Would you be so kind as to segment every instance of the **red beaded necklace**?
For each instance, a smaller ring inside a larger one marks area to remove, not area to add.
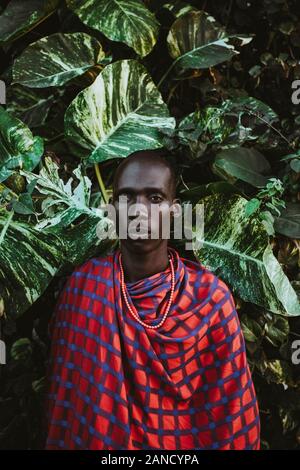
[[[169,261],[171,269],[171,291],[169,300],[167,306],[166,310],[160,323],[154,326],[148,324],[144,322],[139,318],[137,310],[133,305],[134,311],[131,307],[128,300],[127,290],[124,279],[124,272],[121,259],[121,251],[119,257],[119,261],[121,276],[121,289],[127,306],[129,310],[135,319],[142,325],[146,328],[155,329],[159,328],[165,321],[169,311],[171,305],[173,300],[175,285],[175,276],[172,255],[168,254]]]

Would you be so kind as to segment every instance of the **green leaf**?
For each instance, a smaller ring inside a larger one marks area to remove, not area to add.
[[[158,36],[159,24],[152,12],[148,10],[141,0],[66,0],[67,5],[80,19],[84,23],[88,26],[101,32],[111,40],[123,42],[134,49],[136,53],[143,57],[150,53],[154,46]]]
[[[66,260],[63,270],[66,271],[67,267],[71,270],[72,266],[81,264],[91,257],[99,255],[114,247],[118,246],[118,239],[103,238],[99,235],[106,222],[98,217],[94,217],[90,216],[77,225],[61,230],[61,236],[63,239],[67,255]]]
[[[180,144],[189,146],[192,158],[197,158],[205,151],[207,146],[213,144],[223,148],[242,146],[243,142],[256,140],[261,132],[261,128],[269,125],[278,119],[277,116],[271,108],[262,102],[252,97],[234,97],[236,98],[223,101],[219,106],[208,106],[203,109],[200,109],[183,118],[180,122],[176,130]]]
[[[261,203],[261,201],[260,200],[256,198],[252,198],[252,199],[248,201],[245,207],[245,215],[248,217],[255,213],[259,208]]]
[[[285,155],[285,156],[280,159],[282,161],[289,161],[293,159],[297,159],[300,158],[300,150],[298,150],[294,153]]]
[[[300,173],[300,157],[299,159],[295,159],[291,160],[290,165],[291,169],[297,173]]]
[[[241,319],[241,324],[244,336],[246,340],[246,341],[251,342],[257,343],[258,346],[263,336],[263,329],[261,325],[255,320],[251,318],[244,315],[242,321]]]
[[[15,40],[29,31],[43,21],[56,10],[60,0],[29,0],[25,1],[21,0],[11,0],[4,11],[0,16],[0,42],[10,42]]]
[[[18,200],[14,200],[12,203],[12,207],[15,212],[19,214],[27,215],[32,214],[34,213],[34,209],[32,201],[30,194],[26,193],[20,195]]]
[[[30,194],[31,195],[36,185],[38,179],[36,177],[35,179],[31,181],[31,182],[27,184],[27,190],[28,194]]]
[[[275,217],[274,226],[276,232],[286,236],[292,238],[300,239],[300,210],[299,203],[286,202],[286,208],[282,209],[280,217],[276,218]]]
[[[65,114],[65,133],[81,149],[82,155],[87,157],[87,162],[91,164],[114,158],[126,157],[131,153],[138,150],[159,148],[163,146],[159,127],[173,129],[175,125],[175,119],[169,116],[169,111],[154,83],[144,67],[135,60],[122,60],[109,65],[100,73],[92,85],[79,93],[69,106]]]
[[[230,42],[233,39],[241,39],[243,45],[248,43],[253,39],[250,37],[245,37],[241,35],[236,36],[226,34],[225,30],[210,15],[203,11],[191,11],[181,16],[173,23],[167,38],[169,52],[171,57],[175,59],[177,65],[183,69],[192,68],[200,69],[204,68],[208,68],[228,60],[238,53]]]
[[[48,89],[31,89],[17,84],[7,87],[7,103],[6,110],[13,115],[25,123],[30,129],[42,126],[46,121],[52,107],[58,103],[64,93],[64,89],[52,89],[50,93]]]
[[[297,413],[287,409],[286,406],[284,406],[278,408],[278,412],[281,420],[282,426],[283,434],[285,434],[294,430],[298,427],[299,423]]]
[[[0,246],[0,300],[2,297],[4,304],[4,310],[6,315],[16,318],[26,311],[29,306],[39,298],[46,288],[63,263],[64,256],[62,248],[62,241],[54,235],[42,233],[30,225],[16,220],[11,220],[7,230]],[[5,226],[7,218],[6,212],[2,211],[0,215],[0,230]]]
[[[74,178],[70,177],[66,183],[59,177],[58,170],[59,168],[56,162],[49,157],[45,157],[44,165],[38,174],[20,170],[20,174],[26,177],[29,183],[35,182],[35,189],[41,194],[45,195],[45,199],[42,201],[41,208],[45,217],[34,227],[39,230],[46,229],[50,232],[56,233],[60,233],[62,229],[67,227],[77,220],[80,216],[84,215],[95,218],[99,221],[103,214],[102,210],[95,208],[89,208],[91,185],[91,180],[83,174],[81,163],[73,172],[77,181],[76,187],[74,189]]]
[[[8,178],[13,173],[12,169],[19,167],[29,170],[34,169],[39,162],[43,152],[43,140],[39,137],[34,137],[28,127],[18,119],[12,116],[1,107],[0,108],[0,182],[1,182]]]
[[[270,165],[263,155],[254,148],[250,148],[236,147],[237,148],[225,149],[223,150],[216,155],[213,165],[213,169],[216,174],[231,182],[235,182],[237,180],[241,180],[256,187],[262,187],[266,185],[269,178],[263,175],[265,173],[269,173],[271,169]]]
[[[238,193],[238,191],[235,186],[228,183],[224,181],[220,181],[216,182],[212,182],[205,185],[196,185],[189,188],[191,189],[184,189],[184,188],[179,191],[179,195],[186,200],[190,200],[196,203],[201,198],[205,196],[217,193],[229,194]]]
[[[25,361],[29,358],[31,357],[33,350],[31,341],[27,338],[21,338],[19,339],[13,343],[10,351],[11,357],[16,361]]]
[[[233,130],[225,121],[225,117],[224,112],[221,108],[208,106],[202,110],[198,110],[183,118],[180,122],[176,130],[180,144],[189,146],[190,150],[190,154],[192,158],[200,158],[205,151],[208,145],[223,143]]]
[[[87,34],[82,32],[65,34],[57,33],[43,38],[28,46],[15,61],[13,67],[13,83],[19,83],[28,87],[35,87],[40,88],[52,86],[62,86],[73,78],[81,75],[96,64],[100,64],[105,56],[100,43],[94,38]]]
[[[176,0],[175,3],[164,3],[163,8],[169,11],[174,17],[178,18],[188,12],[197,10],[194,7],[184,2],[179,0],[179,1]]]
[[[1,236],[0,247],[0,301],[3,300],[5,313],[15,318],[21,315],[34,302],[40,297],[54,276],[71,269],[76,264],[81,264],[89,258],[109,247],[115,243],[115,239],[105,239],[102,232],[111,227],[112,221],[103,215],[101,208],[88,208],[89,203],[91,182],[82,172],[80,164],[73,172],[76,178],[76,182],[71,178],[65,183],[58,176],[58,165],[49,157],[45,157],[45,164],[38,175],[28,171],[20,170],[20,174],[26,177],[28,184],[28,193],[21,194],[22,213],[26,213],[26,208],[29,204],[29,193],[33,188],[45,197],[42,203],[42,212],[40,220],[35,226],[12,219],[11,214],[3,209],[0,213],[0,233],[5,234]],[[84,216],[82,221],[78,223],[79,216]]]
[[[267,359],[258,364],[260,370],[263,375],[268,383],[273,382],[277,384],[283,384],[286,388],[293,385],[293,380],[292,376],[293,376],[291,367],[288,362],[282,360],[276,359]]]
[[[62,243],[65,261],[61,271],[65,271],[75,265],[82,263],[88,258],[93,256],[97,253],[102,252],[116,243],[116,239],[106,237],[106,232],[114,228],[112,220],[105,216],[101,207],[90,207],[91,185],[90,179],[83,174],[82,164],[72,171],[75,177],[70,177],[66,183],[59,177],[58,171],[59,167],[50,157],[45,157],[44,165],[38,175],[29,172],[19,171],[31,184],[35,183],[35,189],[41,194],[46,195],[41,205],[43,216],[42,220],[36,224],[34,228],[45,233],[53,233],[57,235]],[[78,223],[78,218],[83,219]]]
[[[288,319],[278,315],[274,317],[273,316],[272,321],[266,323],[265,327],[266,335],[267,340],[275,347],[278,347],[286,340],[289,333],[289,324]]]
[[[275,235],[274,224],[274,218],[270,212],[268,211],[262,211],[260,214],[260,218],[262,221],[262,223],[266,230],[269,236],[270,235]]]
[[[35,393],[44,393],[45,390],[47,390],[47,386],[48,384],[46,376],[44,376],[39,379],[33,381],[32,384],[32,388]]]
[[[253,129],[255,126],[265,124],[271,124],[278,121],[278,116],[271,107],[256,98],[249,96],[245,97],[236,97],[233,99],[226,100],[222,103],[222,107],[225,113],[234,113],[239,114],[239,120],[241,117],[241,115],[246,115],[248,114],[251,118],[251,128]]]
[[[199,204],[204,202],[204,237],[199,229],[196,238],[196,243],[203,243],[203,246],[195,245],[195,257],[207,266],[229,284],[235,293],[244,300],[263,307],[275,313],[280,313],[284,315],[300,315],[300,306],[297,295],[272,251],[267,234],[260,220],[255,217],[246,218],[244,213],[247,200],[237,195],[229,196],[221,194],[217,194],[200,199]]]

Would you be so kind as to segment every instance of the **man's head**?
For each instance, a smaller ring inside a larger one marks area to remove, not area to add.
[[[154,250],[162,243],[167,244],[167,238],[163,238],[162,231],[162,221],[170,220],[179,209],[179,201],[176,197],[176,176],[175,169],[169,157],[164,151],[150,150],[133,152],[131,155],[121,161],[115,172],[113,184],[113,192],[112,201],[116,211],[117,233],[120,234],[120,227],[130,226],[139,229],[144,229],[139,238],[133,239],[128,232],[127,239],[121,239],[121,243],[136,251],[147,252]],[[134,222],[137,217],[141,218],[146,222],[142,226]],[[158,217],[153,216],[157,210]],[[150,232],[152,230],[152,239]]]

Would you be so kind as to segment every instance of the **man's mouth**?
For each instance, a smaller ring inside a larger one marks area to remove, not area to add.
[[[151,228],[147,228],[145,227],[141,229],[138,225],[135,230],[131,231],[127,230],[128,237],[134,240],[139,239],[147,239],[151,238]]]

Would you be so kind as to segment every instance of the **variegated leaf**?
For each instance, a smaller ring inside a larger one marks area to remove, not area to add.
[[[300,304],[296,293],[272,251],[267,234],[261,222],[253,216],[249,219],[245,217],[245,207],[248,200],[238,195],[229,196],[222,194],[216,194],[201,199],[198,203],[204,203],[204,236],[195,227],[196,238],[194,248],[195,255],[197,259],[230,285],[234,292],[245,301],[259,305],[272,312],[287,315],[300,316]]]
[[[55,275],[68,274],[77,265],[81,264],[91,257],[100,255],[104,251],[114,246],[116,239],[99,239],[99,224],[103,222],[94,216],[90,216],[78,224],[57,230],[56,234],[50,233],[48,229],[40,230],[33,226],[13,219],[9,221],[9,225],[0,244],[0,301],[4,315],[13,318],[19,317],[41,296]],[[6,224],[9,215],[8,211],[1,211],[0,216],[0,234]]]
[[[141,0],[66,0],[67,6],[76,13],[83,23],[90,27],[102,32],[105,36],[114,41],[123,42],[134,49],[136,53],[143,57],[150,53],[154,46],[158,36],[159,24],[153,13],[148,10]]]
[[[11,0],[4,11],[0,16],[0,42],[10,42],[18,38],[26,33],[43,21],[55,11],[60,1],[61,0],[26,0],[28,1],[20,0]]]
[[[20,167],[30,171],[36,167],[43,153],[43,140],[39,137],[34,137],[28,127],[18,119],[12,116],[2,107],[0,107],[0,182],[2,182],[8,178],[13,172],[12,170],[17,167]]]
[[[196,11],[197,9],[190,5],[180,0],[176,0],[175,3],[164,3],[163,8],[169,11],[175,18],[179,18],[181,16],[191,11]]]
[[[74,189],[74,177],[70,177],[66,183],[59,177],[58,170],[59,168],[56,162],[49,157],[45,157],[44,165],[38,174],[20,170],[20,174],[26,177],[29,183],[36,180],[35,188],[42,194],[46,196],[42,203],[41,208],[45,218],[35,225],[36,229],[41,230],[46,228],[49,231],[59,234],[62,228],[68,227],[82,215],[95,218],[99,221],[104,213],[99,209],[89,207],[91,187],[91,182],[89,178],[83,174],[81,163],[73,172],[77,181]]]
[[[0,297],[3,301],[5,314],[14,318],[18,317],[34,302],[39,298],[62,265],[64,253],[61,247],[62,243],[58,236],[48,234],[44,234],[37,230],[31,225],[12,219],[0,245]],[[2,211],[0,215],[0,232],[6,223],[8,215],[7,211]]]
[[[56,33],[41,39],[29,45],[15,61],[13,67],[13,82],[27,86],[40,88],[52,86],[62,86],[73,78],[82,74],[95,65],[100,63],[105,57],[101,44],[94,38],[87,34],[82,32],[65,34],[61,33]]]
[[[82,155],[87,157],[87,163],[93,163],[103,161],[108,159],[126,157],[131,153],[138,150],[159,148],[163,146],[161,135],[157,128],[173,129],[175,125],[175,119],[169,116],[168,109],[154,83],[144,67],[135,60],[122,60],[109,65],[100,73],[92,85],[79,93],[68,108],[65,114],[65,133],[76,145],[81,147]]]
[[[42,212],[38,214],[40,221],[34,225],[15,220],[17,215],[4,210],[0,211],[0,302],[4,309],[5,314],[14,317],[18,317],[34,302],[40,297],[54,276],[67,273],[75,266],[111,247],[116,243],[116,239],[106,237],[105,235],[113,225],[112,221],[104,216],[101,207],[88,207],[90,196],[91,181],[81,172],[81,164],[73,172],[76,177],[75,189],[71,177],[65,184],[58,174],[58,165],[49,157],[45,157],[45,164],[38,175],[28,171],[20,170],[21,175],[25,177],[31,186],[35,180],[34,189],[45,197],[41,205]]]
[[[79,265],[81,264],[91,257],[97,256],[118,245],[118,238],[103,238],[99,237],[99,233],[107,227],[106,223],[107,221],[102,218],[91,216],[87,216],[86,219],[75,225],[67,228],[63,230],[62,236],[67,254],[64,266],[64,271],[69,270],[75,265]]]
[[[169,53],[175,60],[176,65],[184,69],[191,68],[201,69],[211,67],[220,63],[228,60],[238,53],[230,42],[233,38],[241,40],[241,45],[249,43],[253,38],[240,35],[228,35],[222,27],[210,15],[203,11],[190,11],[177,19],[173,24],[170,30],[167,38]]]

